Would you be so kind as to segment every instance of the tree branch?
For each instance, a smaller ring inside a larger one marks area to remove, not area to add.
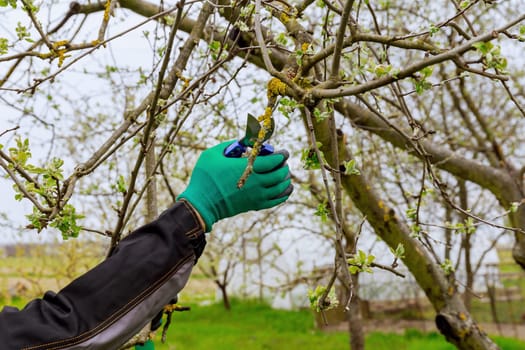
[[[497,39],[498,35],[519,23],[525,19],[525,14],[524,14],[493,31],[478,36],[455,48],[432,57],[427,58],[411,65],[401,70],[396,75],[389,75],[355,86],[344,88],[344,87],[333,89],[325,89],[326,83],[321,84],[310,91],[310,95],[316,99],[329,98],[333,98],[356,95],[391,84],[391,83],[411,76],[426,67],[454,59],[460,55],[472,49],[473,44]]]
[[[353,6],[354,0],[347,0],[344,7],[339,26],[334,46],[334,53],[332,63],[332,68],[331,72],[330,79],[336,81],[339,77],[339,70],[341,57],[344,41],[346,29],[347,28],[351,10]]]

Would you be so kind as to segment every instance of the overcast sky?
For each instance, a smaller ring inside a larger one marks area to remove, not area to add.
[[[81,72],[84,68],[103,67],[100,63],[117,61],[119,65],[134,69],[145,63],[151,64],[151,50],[144,50],[145,45],[142,30],[152,30],[152,25],[146,25],[115,40],[111,44],[112,50],[101,49],[96,51],[93,56],[86,57],[76,64],[72,70]],[[28,223],[24,216],[32,211],[32,206],[26,199],[20,202],[15,200],[11,181],[0,177],[0,212],[7,215],[8,219],[0,236],[0,244],[18,241],[21,237],[25,240],[37,240],[52,239],[56,237],[56,232],[44,232],[38,235],[34,231],[26,232],[20,237],[19,231],[16,227]],[[50,131],[43,128],[31,118],[23,118],[20,123],[21,112],[13,109],[0,100],[0,132],[16,127],[21,135],[31,135],[31,140],[48,140]],[[27,23],[27,16],[19,9],[15,11],[0,7],[0,37],[7,37],[12,39],[12,35],[6,30],[15,28],[18,22]],[[100,90],[97,79],[87,80],[83,74],[67,73],[67,82],[70,86],[79,88],[83,92]],[[113,21],[108,29],[108,37],[127,29],[144,20],[131,14],[127,21]],[[60,19],[68,8],[70,1],[58,1],[52,14],[46,14],[44,6],[38,15],[45,19],[49,16],[54,19]],[[49,148],[33,146],[31,149],[35,164],[48,156]],[[12,145],[13,139],[13,132],[0,138],[0,144]],[[0,75],[4,74],[11,65],[11,62],[0,62]],[[2,97],[12,99],[17,96],[15,92],[1,91]],[[97,28],[100,23],[100,16],[91,16],[94,21],[93,28]],[[57,70],[56,59],[50,67],[52,71]],[[46,82],[41,88],[45,89],[54,86]],[[68,165],[73,168],[74,164],[66,164],[66,170]]]

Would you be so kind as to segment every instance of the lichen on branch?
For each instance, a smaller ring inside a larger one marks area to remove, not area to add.
[[[263,114],[257,118],[261,125],[257,139],[254,144],[251,151],[248,156],[248,163],[243,173],[239,179],[237,186],[239,189],[243,187],[246,181],[253,170],[253,164],[260,151],[267,134],[271,131],[273,123],[273,109],[276,104],[278,96],[282,96],[286,94],[287,85],[279,79],[274,77],[275,78],[270,79],[267,85],[267,94],[268,102]]]

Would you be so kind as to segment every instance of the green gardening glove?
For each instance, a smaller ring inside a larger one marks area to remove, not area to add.
[[[206,232],[211,231],[212,225],[219,220],[251,210],[258,210],[273,207],[285,201],[294,189],[291,183],[289,167],[285,164],[288,157],[287,151],[277,152],[273,154],[256,157],[253,167],[253,171],[242,188],[237,188],[237,183],[247,165],[248,159],[244,157],[236,158],[231,158],[224,156],[224,149],[234,141],[229,141],[208,149],[201,154],[193,171],[189,185],[183,193],[179,195],[177,199],[185,199],[194,207],[206,223]]]
[[[135,350],[154,350],[154,344],[152,340],[148,340],[145,344],[141,345],[137,345],[135,346]]]

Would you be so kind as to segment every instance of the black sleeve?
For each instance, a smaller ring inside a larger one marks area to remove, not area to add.
[[[42,299],[33,300],[21,311],[11,308],[4,308],[0,314],[0,349],[32,350],[43,349],[117,349],[148,323],[186,284],[193,266],[205,245],[204,231],[192,208],[182,200],[166,211],[155,221],[138,229],[123,239],[110,257],[74,281],[57,293],[47,292]]]

